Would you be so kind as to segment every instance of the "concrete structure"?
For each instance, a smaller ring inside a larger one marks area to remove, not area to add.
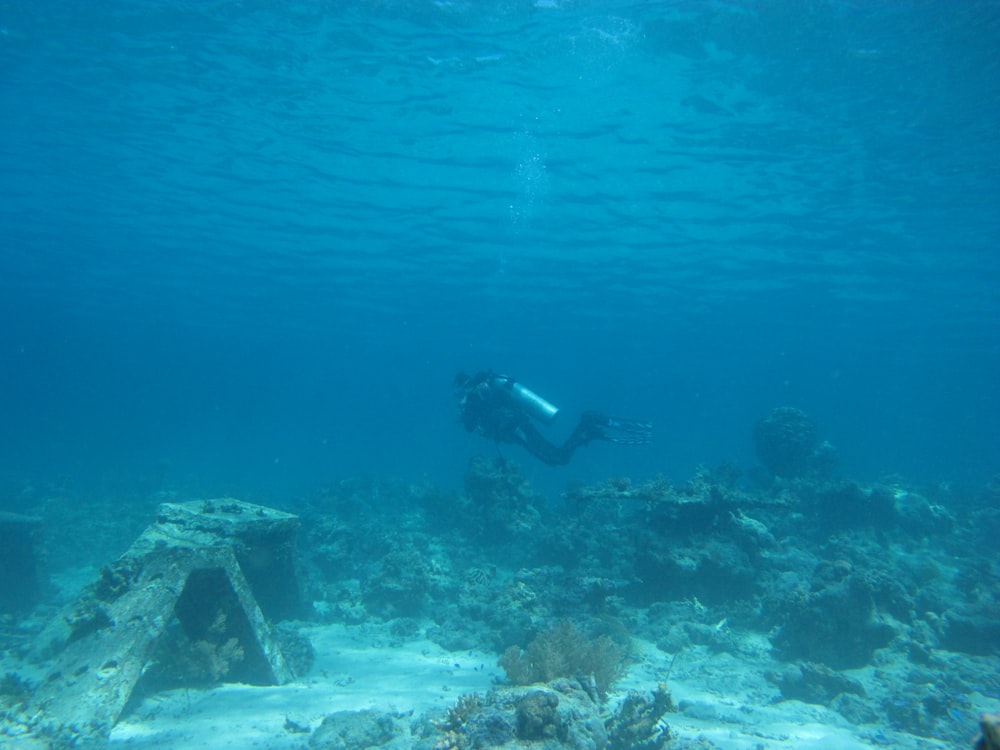
[[[74,742],[105,738],[134,694],[148,694],[167,687],[223,681],[279,685],[294,678],[274,636],[271,622],[296,613],[299,599],[292,561],[298,517],[265,507],[231,499],[161,504],[156,519],[119,560],[103,568],[98,579],[40,635],[35,657],[49,668],[36,692],[30,735]]]

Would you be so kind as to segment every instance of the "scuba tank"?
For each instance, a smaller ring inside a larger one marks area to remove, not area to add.
[[[551,423],[558,414],[559,409],[540,396],[508,376],[496,376],[491,382],[491,386],[504,391],[530,415],[545,423]]]

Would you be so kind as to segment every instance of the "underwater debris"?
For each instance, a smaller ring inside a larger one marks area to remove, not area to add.
[[[254,684],[283,684],[294,677],[262,608],[265,601],[274,613],[291,600],[286,592],[297,591],[289,554],[299,525],[296,516],[228,498],[224,501],[161,504],[156,519],[119,560],[104,569],[98,580],[51,622],[39,638],[35,658],[47,665],[47,675],[33,695],[33,733],[61,743],[105,739],[134,693],[152,692],[174,683],[187,684],[226,679]],[[269,574],[282,580],[269,581]]]

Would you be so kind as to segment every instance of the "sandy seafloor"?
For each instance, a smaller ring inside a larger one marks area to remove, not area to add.
[[[306,627],[305,632],[317,648],[318,660],[309,675],[299,682],[279,687],[220,686],[209,690],[173,690],[145,700],[112,732],[110,747],[143,749],[252,747],[296,750],[307,745],[303,734],[292,734],[284,728],[287,720],[315,729],[329,712],[344,710],[376,709],[418,714],[446,709],[462,693],[487,691],[503,678],[494,654],[476,651],[455,654],[423,639],[389,646],[394,639],[384,627],[331,625]],[[666,717],[673,736],[681,741],[705,738],[724,750],[755,750],[763,748],[801,748],[821,750],[849,750],[864,748],[954,748],[952,742],[913,736],[875,724],[855,726],[830,709],[793,700],[776,702],[777,692],[762,675],[774,667],[765,639],[749,634],[734,639],[739,653],[713,653],[705,646],[678,657],[670,674],[669,689],[681,710]],[[635,661],[609,698],[610,707],[630,689],[645,690],[665,677],[673,658],[646,641],[635,640]],[[977,695],[975,710],[995,710],[998,701]],[[872,682],[871,669],[854,673],[863,682]],[[972,738],[975,714],[967,715]]]

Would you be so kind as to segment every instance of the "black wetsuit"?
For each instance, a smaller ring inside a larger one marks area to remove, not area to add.
[[[568,464],[576,449],[596,439],[603,439],[637,444],[649,442],[651,427],[646,423],[610,419],[595,412],[585,412],[566,441],[559,445],[554,444],[544,437],[535,426],[531,417],[512,395],[510,387],[503,387],[505,383],[513,383],[512,379],[488,371],[481,372],[464,382],[459,390],[461,420],[469,432],[475,431],[499,443],[514,443],[520,445],[546,464],[554,466]],[[632,432],[633,438],[627,440],[608,434],[609,426]],[[638,425],[642,430],[631,430]]]

